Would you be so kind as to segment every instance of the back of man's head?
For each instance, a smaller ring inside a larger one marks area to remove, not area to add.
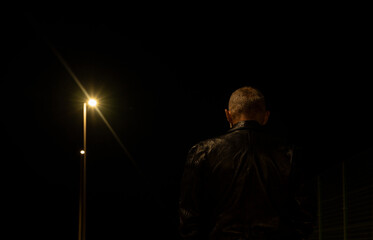
[[[264,95],[257,89],[253,87],[249,86],[244,86],[234,91],[231,95],[229,100],[228,109],[233,119],[240,119],[242,118],[247,119],[251,119],[255,120],[258,116],[265,114],[266,110],[266,105]]]

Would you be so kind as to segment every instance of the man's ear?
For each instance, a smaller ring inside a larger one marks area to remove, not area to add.
[[[226,118],[230,125],[231,128],[233,126],[233,122],[231,114],[229,111],[230,110],[225,109]]]
[[[262,125],[265,125],[268,121],[270,115],[270,111],[266,111],[264,117]]]

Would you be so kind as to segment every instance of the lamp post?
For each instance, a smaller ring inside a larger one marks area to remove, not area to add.
[[[87,108],[87,104],[88,103],[84,102],[83,107],[83,150],[80,151],[82,157],[81,170],[81,176],[80,183],[81,181],[80,191],[79,212],[79,240],[85,240],[86,232],[86,157],[87,153],[86,146],[86,122]],[[93,107],[97,106],[97,101],[93,99],[89,99],[88,104]]]

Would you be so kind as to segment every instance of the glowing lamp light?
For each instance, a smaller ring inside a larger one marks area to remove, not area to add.
[[[80,152],[81,155],[84,155],[85,153],[84,149],[83,151],[82,149]]]
[[[97,105],[97,101],[94,99],[89,99],[88,104],[93,107]]]

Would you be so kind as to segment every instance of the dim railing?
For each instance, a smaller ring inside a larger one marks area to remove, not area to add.
[[[316,240],[373,240],[373,164],[372,149],[357,155],[353,158],[340,163],[319,174],[317,178],[317,191],[318,211],[316,228],[309,240]]]

